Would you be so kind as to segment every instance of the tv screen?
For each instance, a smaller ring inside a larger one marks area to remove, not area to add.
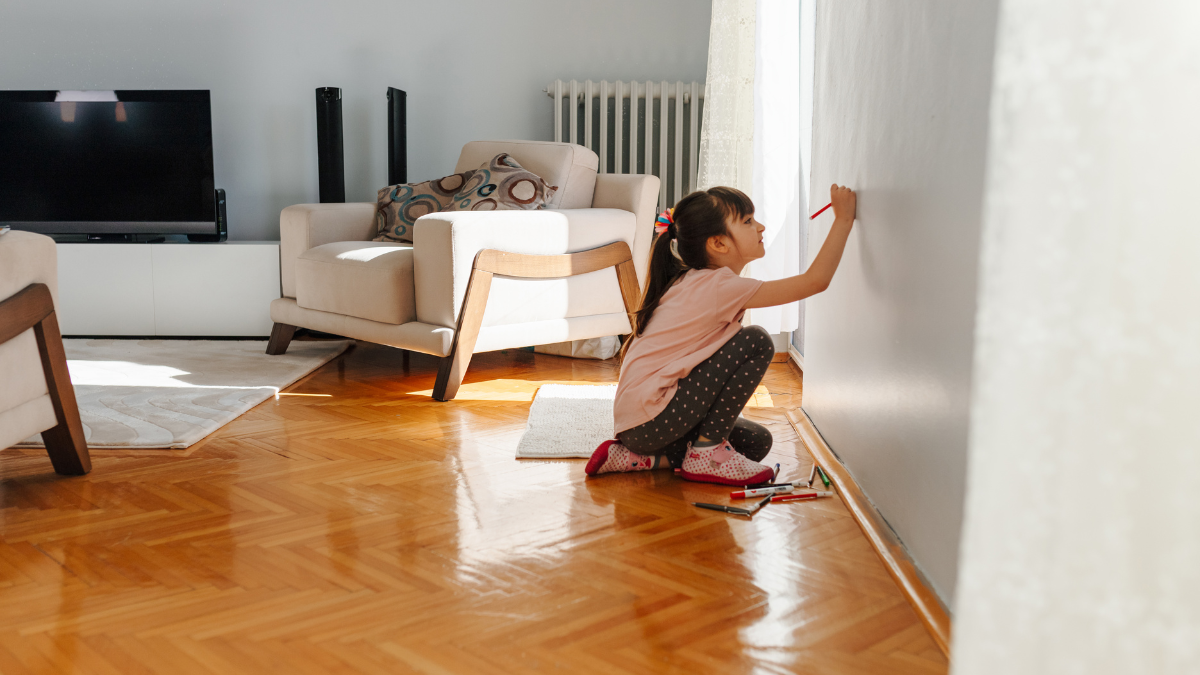
[[[215,207],[210,98],[207,90],[118,91],[0,91],[0,225],[49,234],[194,234],[215,232]]]

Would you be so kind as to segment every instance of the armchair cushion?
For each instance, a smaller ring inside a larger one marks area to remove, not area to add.
[[[441,212],[420,218],[414,232],[414,267],[417,295],[417,320],[430,325],[455,327],[476,255],[483,248],[530,254],[558,254],[582,251],[618,241],[633,243],[636,225],[634,214],[624,210],[587,208],[575,210],[555,210],[480,212]],[[482,323],[484,327],[609,314],[625,315],[614,268],[607,269],[562,279],[494,279]],[[540,344],[535,339],[524,344]]]
[[[464,145],[454,171],[461,172],[477,168],[500,153],[509,153],[523,167],[540,177],[550,185],[559,186],[551,196],[545,208],[558,209],[581,209],[591,207],[598,165],[598,155],[581,145],[538,141],[473,141]]]
[[[296,262],[296,302],[302,308],[335,313],[382,323],[399,325],[416,319],[413,268],[413,248],[405,243],[345,241],[320,245],[301,254]]]
[[[366,242],[376,235],[375,214],[376,204],[367,202],[347,203],[298,204],[283,209],[280,218],[280,256],[281,288],[283,297],[296,298],[295,266],[299,256],[310,249],[328,243],[349,241]]]
[[[447,207],[441,210],[452,211],[537,210],[545,206],[558,188],[549,184],[540,176],[525,169],[509,153],[500,153],[469,174],[465,182]]]
[[[412,242],[412,227],[418,217],[443,210],[455,202],[456,195],[467,180],[476,174],[476,169],[420,183],[391,185],[378,190],[376,220],[378,231],[373,241]]]

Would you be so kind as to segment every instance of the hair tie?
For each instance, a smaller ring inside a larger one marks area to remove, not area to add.
[[[655,222],[655,232],[660,235],[667,232],[670,226],[674,224],[673,217],[673,208],[669,208],[660,214],[659,214]]]

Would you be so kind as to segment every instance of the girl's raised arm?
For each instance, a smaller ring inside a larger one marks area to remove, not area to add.
[[[835,220],[825,241],[813,262],[804,273],[783,279],[764,282],[757,292],[746,302],[745,309],[775,306],[797,301],[819,293],[828,287],[839,264],[855,218],[856,208],[856,195],[851,189],[833,184],[830,191]]]

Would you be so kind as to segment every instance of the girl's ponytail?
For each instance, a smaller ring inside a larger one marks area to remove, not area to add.
[[[657,223],[667,225],[664,231],[661,227],[652,245],[646,284],[640,307],[633,317],[633,330],[622,346],[619,356],[623,357],[632,341],[642,334],[666,291],[690,269],[708,268],[707,243],[712,236],[728,235],[727,220],[739,220],[755,212],[751,201],[742,191],[726,187],[715,187],[705,191],[693,192],[679,201],[674,208],[659,216]]]
[[[633,331],[623,343],[620,353],[622,358],[631,343],[636,337],[640,336],[663,295],[688,269],[672,252],[670,245],[675,236],[673,223],[666,231],[657,235],[652,245],[645,290],[638,310],[633,316]]]

